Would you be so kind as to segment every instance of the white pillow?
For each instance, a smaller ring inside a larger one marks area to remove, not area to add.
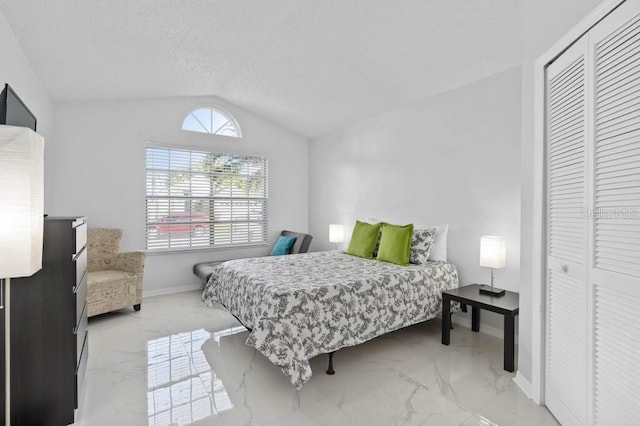
[[[429,255],[429,260],[434,261],[447,261],[447,250],[448,224],[444,224],[446,225],[430,226],[430,227],[436,228],[436,236]],[[429,228],[427,227],[417,227],[420,228]]]

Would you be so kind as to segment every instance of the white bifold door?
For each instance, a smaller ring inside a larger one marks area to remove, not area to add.
[[[574,44],[547,67],[546,90],[547,269],[545,403],[563,425],[640,425],[640,0],[627,0]]]

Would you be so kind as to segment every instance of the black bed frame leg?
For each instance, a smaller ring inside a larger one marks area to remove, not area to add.
[[[329,353],[329,361],[328,368],[326,372],[327,375],[334,375],[335,373],[333,366],[333,358],[335,351]]]

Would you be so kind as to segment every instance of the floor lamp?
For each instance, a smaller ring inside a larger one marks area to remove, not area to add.
[[[10,278],[30,276],[42,268],[43,234],[43,197],[44,177],[43,173],[44,139],[29,128],[0,125],[0,254],[0,277],[4,279],[0,285],[4,286],[5,294],[1,304],[5,317],[5,424],[11,425],[10,404]]]

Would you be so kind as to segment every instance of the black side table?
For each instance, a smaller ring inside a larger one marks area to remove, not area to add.
[[[504,315],[504,369],[510,372],[514,372],[515,356],[515,317],[519,312],[519,294],[515,292],[507,291],[505,295],[498,298],[479,293],[480,284],[473,284],[442,292],[442,344],[446,345],[450,345],[450,328],[451,324],[450,309],[450,302],[454,301],[472,306],[472,329],[475,333],[479,331],[480,318],[480,309],[483,309]]]

